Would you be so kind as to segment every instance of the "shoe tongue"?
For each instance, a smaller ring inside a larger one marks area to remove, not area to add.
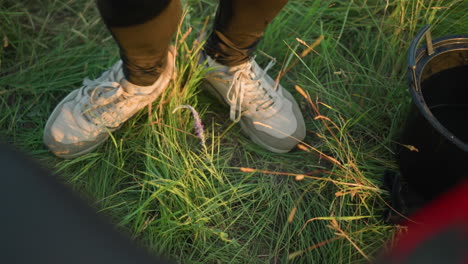
[[[233,74],[239,70],[241,70],[247,66],[245,65],[249,63],[249,61],[239,65],[231,66],[227,66],[220,63],[210,57],[207,57],[209,63],[208,65],[215,68],[216,70],[216,71],[225,73],[233,75],[231,74]]]
[[[232,72],[235,72],[240,70],[241,71],[247,71],[249,74],[249,76],[253,74],[254,76],[252,77],[255,77],[255,73],[253,69],[254,66],[253,65],[250,61],[248,61],[242,64],[230,67],[229,66],[229,70]]]

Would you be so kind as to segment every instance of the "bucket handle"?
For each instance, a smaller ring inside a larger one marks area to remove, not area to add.
[[[409,50],[408,63],[410,72],[411,71],[410,80],[416,92],[420,92],[420,85],[417,79],[416,68],[416,56],[417,48],[423,37],[425,37],[426,43],[426,52],[430,57],[434,52],[431,33],[430,29],[430,25],[425,25],[417,34],[415,38],[412,41]]]

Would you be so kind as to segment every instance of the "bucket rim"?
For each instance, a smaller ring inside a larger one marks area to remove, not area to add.
[[[418,60],[421,58],[419,57],[424,55],[424,52],[420,52],[426,50],[427,50],[427,55],[432,56],[434,52],[433,48],[435,47],[437,48],[444,45],[468,43],[468,35],[462,34],[453,35],[440,37],[433,40],[431,34],[430,29],[430,25],[425,25],[417,34],[411,43],[408,53],[407,62],[409,67],[416,67]],[[421,41],[422,41],[423,37],[426,37],[426,45],[424,45],[419,49],[417,48]]]
[[[468,48],[454,49],[445,50],[444,52],[435,52],[433,48],[438,48],[449,45],[462,44],[468,44],[468,35],[461,35],[445,36],[432,40],[430,32],[430,25],[425,25],[418,33],[411,43],[408,55],[408,72],[410,93],[416,106],[427,121],[442,135],[448,140],[464,151],[468,153],[468,144],[461,140],[441,124],[429,108],[426,103],[420,87],[420,77],[422,76],[417,74],[417,66],[420,61],[425,55],[427,60],[423,67],[433,58],[447,52],[459,50],[468,50]],[[418,45],[425,36],[426,44],[419,49],[417,49]]]

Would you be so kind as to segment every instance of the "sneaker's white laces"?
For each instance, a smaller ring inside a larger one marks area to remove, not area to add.
[[[90,99],[90,103],[95,107],[97,107],[111,103],[124,94],[125,94],[124,90],[121,87],[119,83],[115,82],[97,82],[91,81],[86,84],[85,93],[89,94]]]
[[[92,80],[85,78],[83,82],[83,94],[87,95],[88,99],[84,99],[84,103],[86,104],[86,110],[82,113],[88,120],[92,120],[99,117],[113,105],[121,101],[125,100],[126,97],[131,96],[121,87],[120,83],[112,81],[110,80],[116,80],[118,73],[118,68],[114,69],[111,69],[103,73],[99,78]]]
[[[227,98],[230,105],[230,119],[236,122],[240,121],[243,109],[244,100],[247,105],[254,105],[256,111],[266,109],[274,104],[275,96],[272,96],[274,92],[271,88],[264,87],[261,83],[261,79],[264,78],[268,70],[275,64],[275,60],[271,60],[263,71],[260,76],[255,76],[255,73],[252,68],[254,66],[250,62],[238,68],[234,74],[232,82],[227,93]]]

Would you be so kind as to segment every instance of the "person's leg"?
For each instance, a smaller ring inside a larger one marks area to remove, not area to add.
[[[262,36],[266,28],[288,1],[286,0],[220,0],[218,9],[214,24],[213,31],[205,47],[206,53],[218,62],[224,65],[231,66],[239,65],[249,60],[251,55]]]
[[[65,158],[74,158],[85,154],[93,150],[109,137],[109,133],[117,129],[137,112],[157,99],[168,86],[175,69],[174,62],[175,51],[168,46],[178,25],[180,13],[180,0],[96,0],[104,21],[110,30],[120,48],[121,58],[117,63],[95,80],[85,80],[82,87],[73,91],[58,104],[47,121],[44,131],[44,142],[55,155]]]
[[[136,85],[145,86],[153,84],[158,78],[165,66],[169,45],[176,30],[180,19],[180,0],[134,0],[130,1],[118,0],[97,0],[97,4],[103,20],[112,34],[118,45],[119,45],[124,75],[128,81]]]
[[[210,71],[205,77],[207,90],[216,95],[230,107],[230,118],[235,122],[239,122],[244,132],[257,144],[273,152],[282,153],[288,152],[296,146],[298,142],[305,138],[305,123],[299,107],[291,94],[266,73],[272,64],[263,69],[259,66],[251,56],[255,48],[267,26],[287,2],[286,0],[258,0],[254,1],[242,0],[220,0],[220,4],[212,33],[206,45],[201,60]]]

